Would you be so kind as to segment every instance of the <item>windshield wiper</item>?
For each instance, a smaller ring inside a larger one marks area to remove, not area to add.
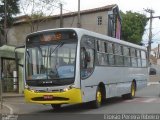
[[[53,53],[59,48],[63,46],[64,42],[60,42],[53,50],[52,52],[51,50],[51,56],[52,54]]]
[[[56,65],[55,64],[55,68],[54,71],[50,71],[49,75],[48,76],[52,78],[58,78],[59,77],[58,72]],[[63,46],[64,42],[60,42],[53,50],[52,52],[51,50],[50,57],[52,54],[53,53],[59,48]],[[51,74],[50,75],[50,73],[51,73]]]

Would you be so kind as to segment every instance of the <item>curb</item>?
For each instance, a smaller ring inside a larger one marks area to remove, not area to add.
[[[148,82],[147,85],[156,85],[160,84],[160,82]]]
[[[24,95],[22,94],[18,95],[14,95],[10,94],[11,95],[3,95],[3,98],[11,98],[20,97],[24,97]]]

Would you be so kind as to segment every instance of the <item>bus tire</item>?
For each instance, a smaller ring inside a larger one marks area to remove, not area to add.
[[[130,93],[122,95],[123,98],[126,99],[133,99],[135,96],[136,89],[136,85],[134,81],[133,81],[131,85],[131,89]]]
[[[61,104],[51,104],[51,105],[54,111],[55,110],[59,110],[61,108]]]
[[[97,87],[95,99],[92,103],[92,107],[95,109],[100,107],[102,103],[102,92],[100,88],[101,87]]]

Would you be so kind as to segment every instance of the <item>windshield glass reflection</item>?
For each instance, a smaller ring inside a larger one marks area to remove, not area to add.
[[[59,44],[51,45],[40,45],[35,47],[31,47],[27,48],[26,55],[26,68],[27,76],[26,74],[27,80],[50,79],[55,79],[70,78],[74,78],[75,74],[75,63],[76,47],[76,43],[66,43],[60,42]]]

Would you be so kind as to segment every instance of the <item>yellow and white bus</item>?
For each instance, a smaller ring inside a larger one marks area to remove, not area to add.
[[[141,46],[110,37],[86,30],[78,28],[61,28],[57,29],[53,29],[36,32],[28,35],[26,39],[25,51],[25,92],[25,98],[27,102],[43,104],[50,104],[55,109],[60,108],[62,104],[68,104],[90,102],[92,103],[93,107],[97,108],[101,106],[102,101],[107,98],[118,96],[122,96],[126,98],[132,98],[135,96],[135,92],[143,87],[147,86],[148,75],[147,60],[147,53],[146,48]]]

